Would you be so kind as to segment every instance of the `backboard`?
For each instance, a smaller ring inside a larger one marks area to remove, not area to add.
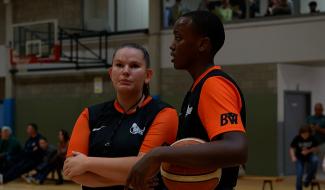
[[[58,25],[57,20],[46,20],[42,21],[32,22],[16,24],[12,25],[13,29],[13,36],[11,58],[12,56],[12,64],[33,63],[48,62],[55,61],[59,58],[58,53]]]

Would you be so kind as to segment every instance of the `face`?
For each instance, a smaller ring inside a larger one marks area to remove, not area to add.
[[[10,134],[9,130],[2,130],[1,135],[1,139],[5,140],[9,139],[10,135]]]
[[[32,126],[28,125],[27,128],[27,132],[28,136],[32,136],[35,132],[34,128]]]
[[[48,142],[43,139],[40,139],[39,141],[39,145],[41,149],[46,150],[48,147]]]
[[[305,133],[301,133],[301,137],[304,139],[308,139],[310,135],[309,132],[303,132]]]
[[[199,51],[199,47],[200,41],[201,36],[196,33],[192,25],[192,21],[190,18],[184,17],[180,17],[176,22],[174,26],[173,32],[174,34],[174,39],[170,47],[172,59],[171,61],[174,65],[175,70],[176,69],[188,69],[191,65],[192,62],[195,61]]]
[[[59,131],[58,137],[60,142],[64,141],[64,137],[62,131]]]
[[[112,81],[114,87],[118,93],[126,93],[131,95],[135,93],[142,93],[144,83],[149,84],[150,80],[152,76],[152,70],[147,68],[142,51],[134,48],[124,47],[126,48],[119,49],[116,53],[113,59],[113,65],[109,70],[109,74]]]
[[[314,109],[315,111],[315,115],[319,116],[323,114],[323,108],[322,104],[316,104]]]

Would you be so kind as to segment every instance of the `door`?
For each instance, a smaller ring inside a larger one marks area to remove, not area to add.
[[[285,92],[284,102],[285,106],[284,115],[284,167],[284,174],[287,175],[291,175],[295,174],[295,169],[294,164],[293,164],[289,155],[289,150],[291,142],[293,139],[298,133],[299,129],[305,122],[306,118],[310,113],[310,93],[296,92]]]

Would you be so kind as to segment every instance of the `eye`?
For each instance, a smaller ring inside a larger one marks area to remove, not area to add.
[[[175,41],[181,41],[182,39],[179,35],[175,35],[175,39],[174,37]]]
[[[140,65],[139,65],[135,63],[133,64],[131,64],[130,67],[134,69],[139,68],[140,68]]]
[[[121,68],[124,66],[120,63],[115,63],[115,66]]]

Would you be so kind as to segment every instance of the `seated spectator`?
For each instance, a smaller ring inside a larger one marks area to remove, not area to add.
[[[290,154],[292,162],[294,162],[296,166],[296,190],[302,190],[302,182],[306,164],[308,168],[307,171],[307,175],[304,181],[304,187],[308,187],[311,182],[315,177],[319,160],[319,159],[315,153],[318,152],[318,145],[319,145],[316,139],[311,135],[311,131],[309,126],[303,126],[299,131],[299,135],[296,136],[291,143]]]
[[[0,173],[4,173],[12,166],[17,162],[19,154],[20,154],[22,149],[20,144],[16,138],[12,136],[12,131],[10,127],[5,126],[1,128],[1,132],[0,151]]]
[[[204,11],[209,11],[209,7],[208,9],[209,5],[209,0],[201,0],[198,6],[197,10]]]
[[[311,3],[310,1],[308,5],[309,5],[310,14],[317,14],[321,11],[317,10],[317,2],[315,1],[311,1]]]
[[[22,154],[19,161],[12,167],[7,171],[3,174],[3,182],[6,183],[11,181],[19,177],[23,174],[28,172],[36,168],[37,165],[41,162],[42,158],[42,152],[40,148],[39,147],[39,140],[42,136],[38,133],[38,128],[36,124],[32,123],[31,123],[27,125],[27,134],[29,138],[28,139],[25,144]]]
[[[257,1],[258,0],[249,0],[249,18],[254,18],[256,17],[256,13],[259,13],[259,5]]]
[[[171,24],[173,25],[178,18],[182,15],[190,11],[182,2],[182,0],[176,0],[175,4],[171,7]]]
[[[63,167],[67,152],[67,149],[69,144],[70,136],[66,130],[62,129],[59,132],[59,137],[58,135],[59,141],[57,151],[57,155],[54,162],[55,162],[57,174],[58,174],[58,178],[59,178],[56,184],[62,184],[63,182],[62,171]]]
[[[269,0],[267,10],[265,16],[271,16],[286,15],[290,15],[292,12],[292,8],[288,2],[288,0]]]
[[[268,0],[268,4],[266,14],[265,12],[265,16],[272,16],[273,14],[273,9],[278,6],[279,2],[278,0]]]
[[[49,173],[55,169],[54,159],[56,158],[57,152],[57,151],[54,146],[50,145],[45,137],[41,137],[39,141],[39,145],[42,152],[42,160],[40,164],[39,163],[35,169],[37,173],[32,176],[24,176],[24,179],[29,183],[33,182],[34,183],[39,184],[43,184],[45,180]]]
[[[273,10],[273,16],[284,15],[290,15],[292,12],[291,8],[288,2],[288,0],[278,0],[278,4],[277,5]]]
[[[247,12],[246,7],[247,7],[246,0],[230,0],[230,4],[232,8],[233,14],[233,19],[244,19],[246,16],[246,10]]]
[[[230,4],[229,0],[222,0],[221,5],[220,7],[215,8],[214,12],[222,21],[223,22],[228,22],[232,20],[233,12],[233,11]]]

